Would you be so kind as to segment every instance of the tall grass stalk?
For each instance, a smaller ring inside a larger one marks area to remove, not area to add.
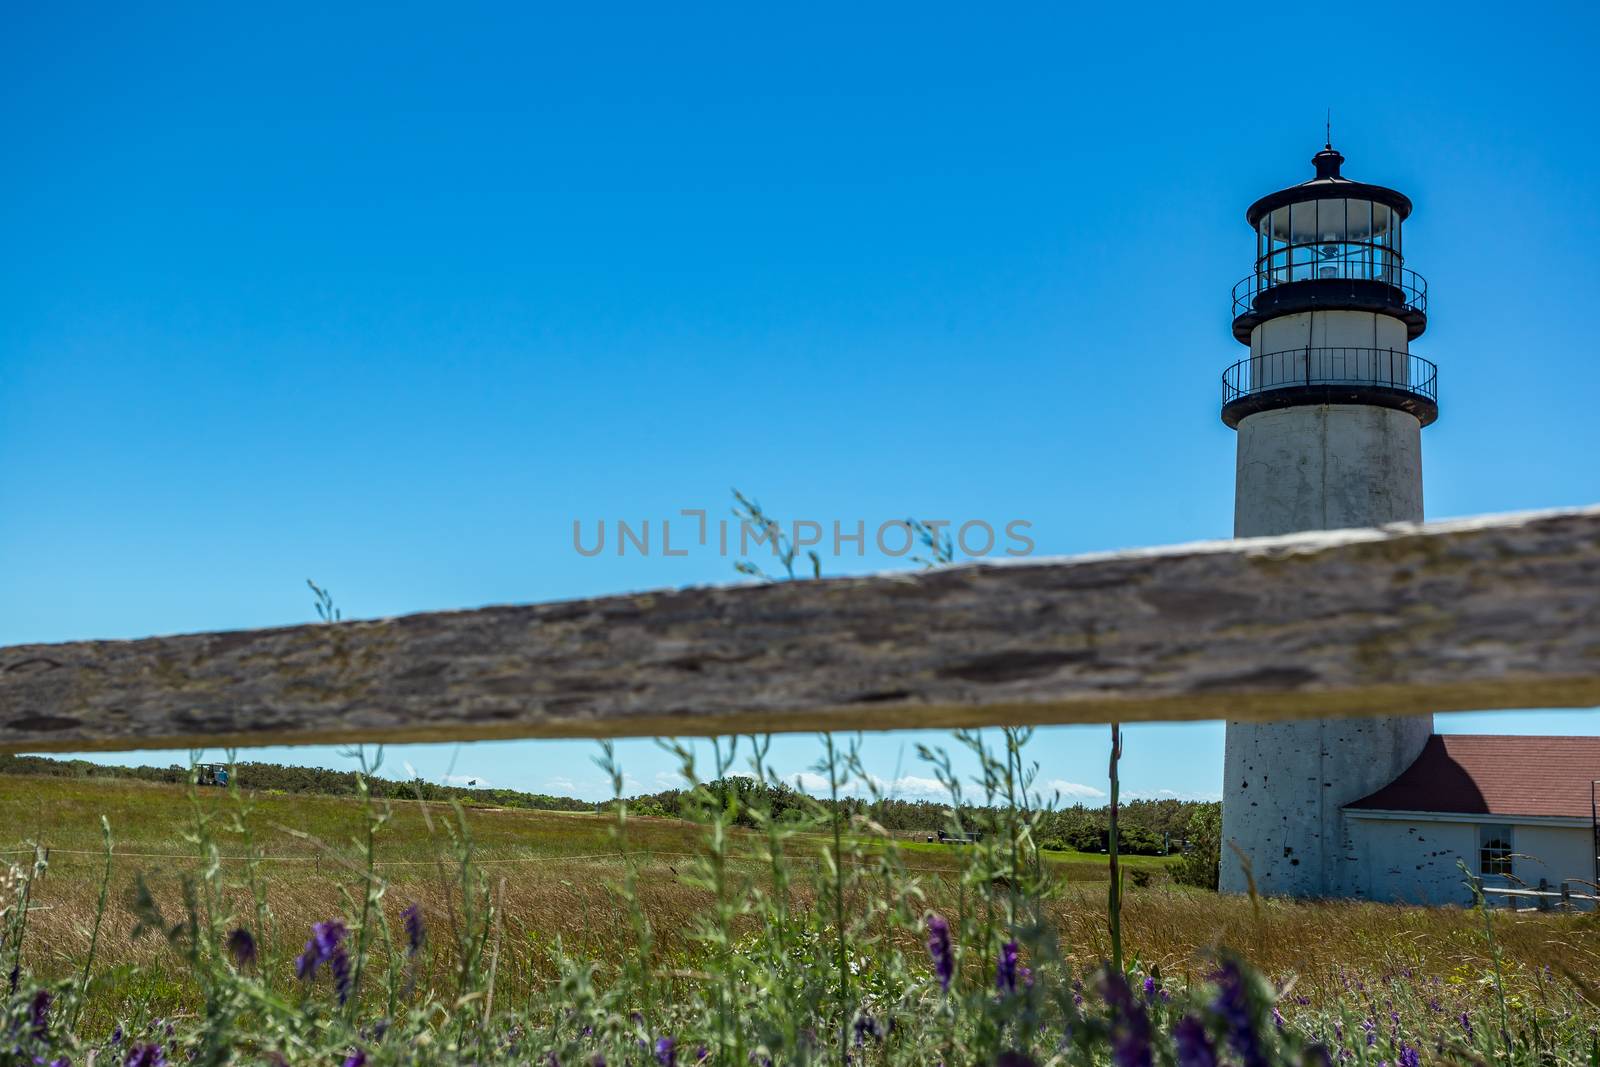
[[[87,1000],[94,963],[99,945],[100,934],[108,902],[114,859],[113,837],[109,820],[103,814],[100,819],[105,852],[105,863],[99,883],[99,889],[88,945],[78,986],[76,998],[72,1006],[70,1025],[75,1027],[79,1022],[84,1005]]]
[[[1109,879],[1107,892],[1108,900],[1108,922],[1111,945],[1112,966],[1119,972],[1124,969],[1122,930],[1122,899],[1123,895],[1122,874],[1119,862],[1119,767],[1122,754],[1122,738],[1119,724],[1112,722],[1108,776],[1109,780],[1108,835],[1107,851],[1108,855]]]
[[[362,816],[362,834],[356,843],[361,860],[361,902],[354,930],[356,938],[354,970],[350,993],[346,1006],[351,1016],[355,1015],[362,992],[375,915],[381,917],[386,883],[377,873],[377,840],[379,832],[389,820],[391,812],[387,804],[380,806],[375,803],[369,781],[381,769],[383,754],[380,746],[369,760],[364,746],[357,746],[346,754],[357,762],[358,769],[355,781],[356,793]],[[386,927],[382,935],[386,942],[390,940]],[[394,986],[391,971],[390,990]]]
[[[1482,877],[1468,870],[1463,861],[1458,860],[1458,867],[1466,877],[1466,881],[1473,898],[1474,907],[1480,917],[1484,939],[1488,949],[1491,962],[1496,1004],[1499,1015],[1499,1029],[1504,1055],[1504,1062],[1509,1065],[1513,1062],[1510,1020],[1505,989],[1503,964],[1498,942],[1495,936],[1492,914],[1487,905]]]

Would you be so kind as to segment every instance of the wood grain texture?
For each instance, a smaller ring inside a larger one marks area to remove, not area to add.
[[[1600,705],[1600,507],[1364,531],[1343,531],[831,580],[703,588],[289,628],[0,648],[0,750],[16,751],[536,737],[583,737],[1270,717]]]

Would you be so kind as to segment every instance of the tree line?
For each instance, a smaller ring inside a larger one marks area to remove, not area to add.
[[[366,776],[373,796],[443,802],[454,800],[475,805],[544,810],[593,812],[597,807],[594,803],[574,798],[506,789],[444,785],[421,780],[398,780]],[[357,772],[259,762],[239,762],[233,766],[241,787],[265,793],[355,796]],[[190,767],[174,764],[167,767],[103,765],[84,760],[60,760],[34,756],[0,755],[0,774],[75,778],[126,779],[169,784],[187,784],[191,779]]]

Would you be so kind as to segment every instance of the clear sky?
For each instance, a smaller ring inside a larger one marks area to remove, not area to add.
[[[684,557],[607,551],[590,559],[573,550],[573,523],[662,521],[688,507],[725,515],[735,485],[781,516],[874,527],[885,518],[1027,520],[1040,555],[1219,537],[1231,533],[1234,434],[1218,421],[1219,372],[1243,352],[1229,334],[1229,291],[1255,253],[1242,211],[1259,195],[1308,178],[1328,107],[1347,175],[1398,187],[1415,200],[1406,260],[1430,282],[1430,328],[1413,350],[1439,363],[1441,418],[1424,436],[1430,518],[1600,501],[1594,294],[1600,287],[1600,137],[1592,82],[1598,22],[1592,5],[1542,5],[1537,19],[1469,5],[1055,5],[1001,10],[968,5],[444,5],[31,6],[13,10],[0,46],[6,148],[0,195],[0,644],[288,624],[310,619],[309,576],[354,618],[736,579],[731,559],[698,545]],[[584,744],[522,743],[391,749],[390,766],[590,796],[603,788]],[[1125,779],[1135,793],[1217,794],[1223,730],[1205,725],[1131,728]],[[1033,746],[1047,780],[1104,788],[1103,729],[1045,730]],[[1441,718],[1446,729],[1597,733],[1588,711]],[[910,734],[870,738],[873,767],[909,795],[923,788]],[[622,750],[641,788],[672,780],[673,760],[643,741]],[[908,565],[826,547],[826,573]],[[801,772],[818,750],[806,737],[779,747],[779,766]],[[334,749],[271,749],[265,757],[342,765]]]

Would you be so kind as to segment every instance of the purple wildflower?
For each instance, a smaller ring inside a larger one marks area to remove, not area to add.
[[[352,991],[352,978],[348,954],[342,945],[337,945],[329,959],[329,965],[334,981],[337,998],[341,1006],[347,1003]]]
[[[1010,994],[1016,992],[1019,971],[1018,946],[1015,941],[1008,941],[1002,947],[997,961],[996,976],[996,986],[1003,993]]]
[[[1402,1041],[1398,1061],[1399,1067],[1420,1067],[1420,1054],[1419,1050]]]
[[[297,959],[295,965],[296,976],[302,979],[314,978],[317,970],[326,962],[333,972],[341,1003],[347,999],[349,991],[349,961],[342,943],[348,932],[345,926],[339,919],[333,919],[314,924],[312,937],[306,944],[303,952]]]
[[[44,1037],[48,1029],[48,1014],[53,999],[51,993],[47,990],[41,989],[35,993],[30,1006],[30,1021],[34,1034],[39,1037]]]
[[[934,969],[944,991],[948,992],[954,973],[954,962],[948,921],[943,917],[935,913],[930,913],[927,919],[928,936],[927,941],[928,949],[934,965]]]
[[[257,956],[257,946],[255,940],[248,930],[241,927],[232,931],[229,935],[226,942],[227,948],[236,965],[241,968],[255,964]]]
[[[1459,1023],[1466,1037],[1470,1040],[1474,1037],[1474,1031],[1470,1017],[1467,1011],[1462,1011],[1459,1017]]]
[[[365,1067],[367,1056],[363,1049],[357,1048],[344,1060],[343,1067]]]
[[[425,939],[425,930],[419,903],[413,902],[406,907],[402,913],[403,924],[407,938],[407,956],[415,956],[422,946]]]
[[[1151,1067],[1153,1060],[1150,1022],[1145,1008],[1135,997],[1124,975],[1107,969],[1102,979],[1101,993],[1111,1010],[1112,1017],[1111,1040],[1114,1063],[1119,1067]]]
[[[1237,961],[1227,960],[1215,975],[1219,988],[1218,996],[1213,1006],[1214,1010],[1226,1022],[1230,1045],[1239,1056],[1245,1067],[1266,1067],[1268,1061],[1257,1033],[1245,976]]]
[[[1177,1067],[1217,1067],[1217,1058],[1215,1048],[1202,1022],[1191,1014],[1182,1019],[1173,1027],[1172,1034],[1175,1042]]]
[[[870,1014],[863,1012],[856,1017],[854,1024],[854,1036],[856,1045],[863,1045],[869,1037],[874,1040],[881,1040],[882,1032],[878,1022]]]
[[[332,950],[344,937],[345,931],[342,923],[337,920],[328,921],[314,924],[312,937],[306,944],[302,953],[295,961],[296,976],[302,979],[312,978],[323,963],[327,961]]]
[[[166,1061],[162,1046],[152,1043],[134,1046],[130,1051],[125,1063],[125,1067],[165,1067]]]
[[[657,1062],[662,1067],[675,1067],[676,1060],[675,1041],[671,1036],[663,1035],[657,1039],[654,1045],[654,1055]]]
[[[109,1043],[113,1045],[120,1044],[123,1038],[123,1032],[120,1022],[115,1027],[109,1039]]]
[[[1147,999],[1153,998],[1158,990],[1153,976],[1147,976],[1143,979],[1142,988],[1143,993]]]

